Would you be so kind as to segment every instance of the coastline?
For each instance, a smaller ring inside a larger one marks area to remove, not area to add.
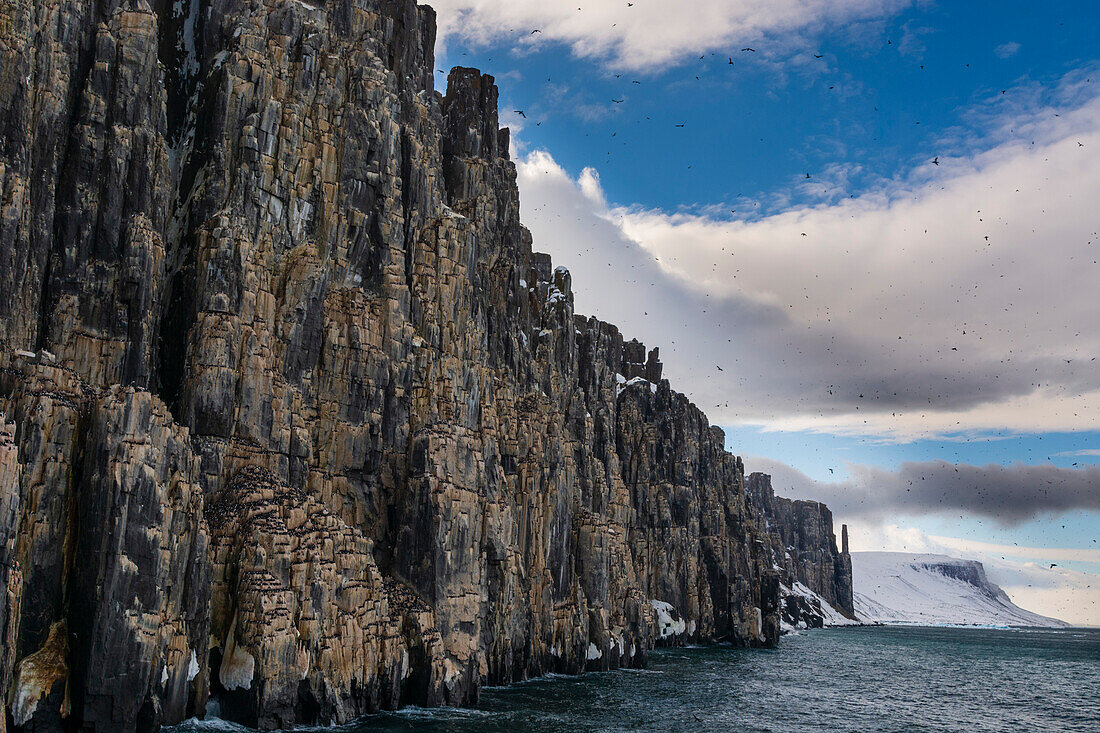
[[[659,723],[665,730],[690,731],[705,723],[718,729],[763,730],[790,733],[800,730],[875,729],[928,720],[924,716],[942,714],[927,704],[938,685],[961,683],[951,676],[954,665],[941,663],[960,655],[987,673],[964,684],[991,696],[996,706],[1009,705],[1017,677],[1001,679],[998,673],[1020,674],[1014,660],[1026,653],[1097,674],[1088,661],[1093,650],[1100,649],[1100,629],[1006,629],[869,625],[861,627],[831,627],[801,631],[775,650],[748,650],[720,644],[669,647],[654,651],[650,668],[566,675],[552,674],[505,686],[489,688],[476,708],[408,708],[371,715],[339,728],[308,728],[353,732],[415,729],[429,731],[520,731],[653,729]],[[249,730],[216,721],[190,721],[175,731]],[[1028,713],[1050,725],[1061,698],[1041,702],[1041,709]],[[1062,731],[1086,731],[1087,708],[1062,721]],[[850,690],[868,684],[889,685],[864,700],[852,699]],[[970,704],[957,692],[948,705]],[[788,696],[794,692],[801,696],[795,706]],[[977,725],[971,731],[998,730]],[[1056,679],[1042,682],[1056,690]]]

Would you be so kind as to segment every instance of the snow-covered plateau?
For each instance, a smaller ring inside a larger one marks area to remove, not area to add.
[[[1016,627],[1064,627],[1065,622],[1028,611],[1015,605],[1001,588],[988,580],[983,566],[979,561],[958,559],[943,555],[882,552],[852,552],[854,599],[856,615],[866,623],[929,625],[958,625]]]

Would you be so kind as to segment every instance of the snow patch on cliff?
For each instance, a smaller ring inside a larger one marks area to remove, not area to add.
[[[781,585],[781,596],[785,598],[789,596],[798,596],[808,600],[813,608],[819,608],[824,626],[828,627],[835,626],[841,626],[860,625],[861,622],[846,617],[821,596],[800,582],[795,580],[791,586]],[[792,630],[796,628],[806,628],[804,624],[795,626],[781,621],[781,629]]]
[[[656,394],[657,389],[657,385],[650,382],[642,377],[635,377],[628,380],[621,374],[615,374],[617,384],[616,389],[616,399],[624,389],[640,384],[648,385],[651,393]]]
[[[686,630],[687,626],[686,622],[675,609],[672,605],[666,602],[654,599],[651,604],[657,615],[658,619],[658,629],[659,637],[663,639],[683,634]]]
[[[626,386],[631,386],[637,384],[641,384],[648,385],[650,389],[651,393],[656,394],[657,389],[657,385],[654,384],[642,377],[635,377],[626,382]]]

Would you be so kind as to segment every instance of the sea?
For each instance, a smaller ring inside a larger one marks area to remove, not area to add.
[[[1100,732],[1100,629],[1007,629],[874,626],[801,631],[783,637],[777,650],[751,650],[720,646],[686,647],[655,650],[646,669],[545,677],[513,685],[484,689],[477,709],[409,709],[369,716],[349,725],[314,730],[356,733],[371,731],[496,732],[503,733],[575,731],[753,731],[783,733],[818,731]],[[249,730],[236,725],[213,720],[191,721],[171,729],[180,733]]]

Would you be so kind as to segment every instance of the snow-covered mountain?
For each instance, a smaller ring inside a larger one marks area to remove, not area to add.
[[[963,560],[942,555],[881,552],[852,553],[854,599],[856,614],[866,622],[931,625],[1029,626],[1050,627],[1067,626],[1064,622],[1027,611],[1015,605],[1000,587],[990,582],[981,563],[973,560]]]

